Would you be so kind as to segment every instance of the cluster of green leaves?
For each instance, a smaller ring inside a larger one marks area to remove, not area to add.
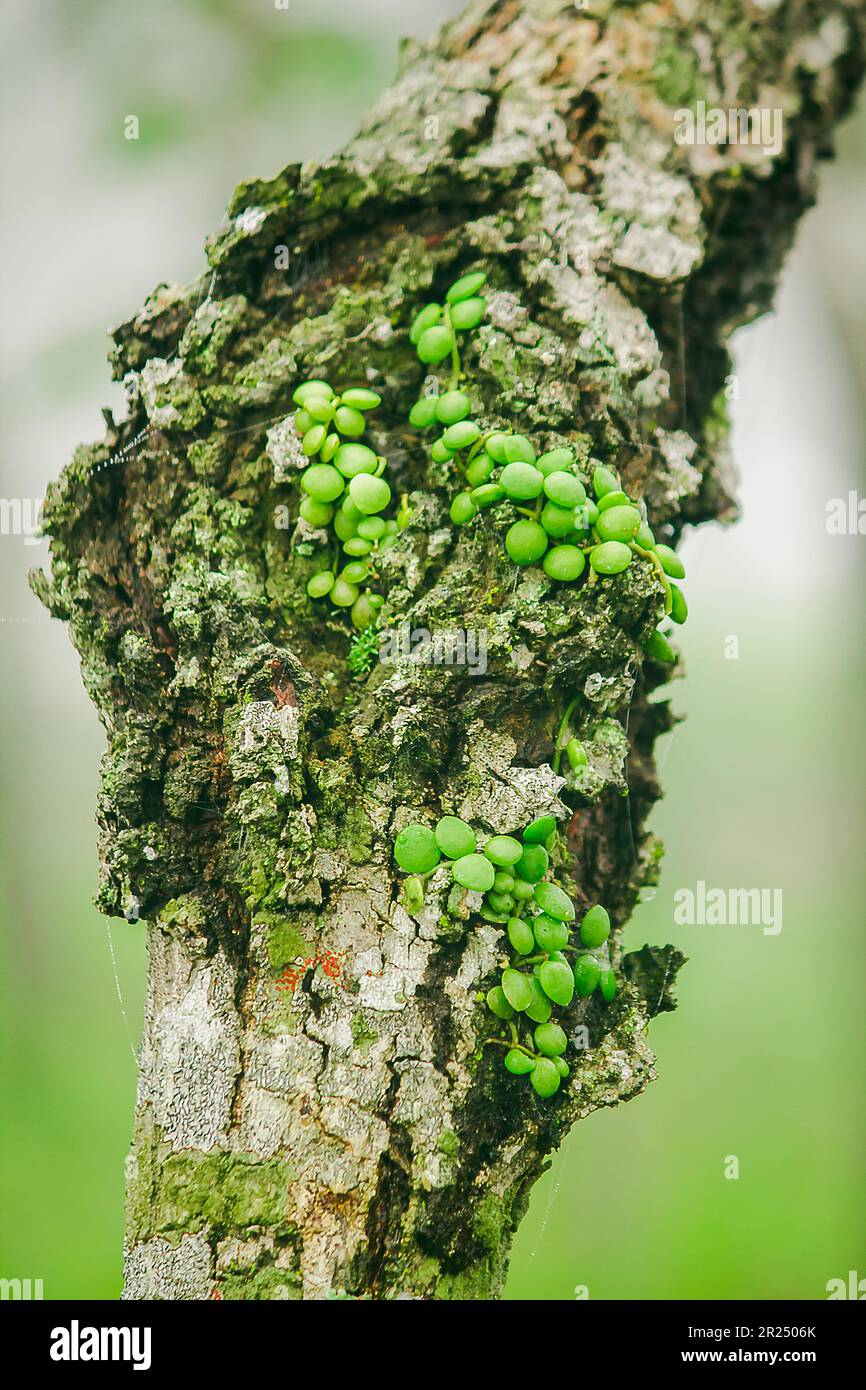
[[[486,301],[478,292],[484,285],[487,279],[485,272],[473,272],[459,278],[447,290],[444,303],[432,302],[425,305],[416,316],[410,330],[410,340],[415,346],[420,361],[426,365],[437,365],[445,359],[450,358],[454,386],[461,373],[457,334],[477,328],[486,314]],[[413,409],[412,423],[421,427],[432,424],[434,417],[417,419],[419,410],[423,416],[427,406],[427,398],[423,398]],[[457,415],[456,420],[448,422],[440,416],[441,423],[453,423],[465,417]]]
[[[486,302],[478,293],[487,278],[482,271],[461,276],[447,291],[444,303],[425,304],[412,323],[410,337],[423,364],[437,364],[450,357],[451,371],[448,383],[434,381],[435,390],[418,399],[408,417],[414,428],[440,430],[430,449],[431,459],[440,465],[454,461],[463,483],[450,505],[452,523],[462,527],[488,508],[508,524],[503,541],[509,558],[518,566],[541,565],[547,577],[560,584],[574,584],[588,568],[595,576],[614,576],[624,571],[636,557],[653,563],[665,593],[665,614],[675,622],[684,622],[688,612],[685,597],[671,579],[685,577],[682,562],[670,547],[657,543],[641,507],[623,491],[618,474],[598,463],[590,479],[581,478],[573,449],[563,445],[539,455],[530,437],[508,429],[485,430],[476,418],[472,400],[464,388],[456,334],[478,326],[485,314]],[[666,636],[657,629],[646,649],[657,660],[673,661],[676,656]]]
[[[591,479],[581,477],[573,448],[555,447],[539,455],[530,437],[510,429],[485,430],[474,416],[473,401],[464,389],[457,338],[481,324],[488,305],[480,293],[487,276],[479,270],[463,275],[448,288],[443,301],[426,303],[413,320],[409,336],[422,363],[435,366],[450,359],[450,379],[414,403],[408,419],[416,429],[440,429],[429,453],[436,464],[455,463],[463,483],[451,502],[450,515],[454,525],[466,525],[488,508],[505,524],[504,546],[509,558],[520,567],[540,564],[546,576],[557,584],[574,584],[589,570],[592,581],[621,574],[637,558],[653,564],[664,592],[664,614],[677,624],[685,621],[688,611],[685,596],[674,581],[686,575],[681,560],[669,546],[657,542],[641,506],[624,491],[616,471],[596,462]],[[393,545],[406,514],[385,518],[393,493],[384,475],[388,461],[360,440],[366,428],[366,414],[382,403],[378,393],[366,387],[351,387],[338,396],[326,380],[305,380],[293,393],[303,452],[311,461],[301,475],[301,516],[316,529],[334,528],[335,553],[331,564],[310,577],[307,594],[349,610],[356,629],[375,628],[383,598],[368,586],[376,579],[376,555]],[[654,660],[673,662],[676,655],[666,634],[659,627],[645,647]]]
[[[383,597],[368,587],[376,579],[375,556],[394,544],[400,527],[399,519],[383,517],[392,500],[392,490],[384,475],[388,461],[358,439],[366,430],[366,414],[382,403],[378,392],[359,386],[337,395],[328,382],[319,379],[302,382],[292,396],[298,408],[294,421],[302,437],[302,450],[310,462],[300,476],[303,495],[299,514],[315,529],[333,528],[334,556],[331,565],[311,576],[306,593],[313,599],[327,598],[338,608],[349,609],[353,625],[360,631],[375,626]],[[340,565],[340,547],[347,559]]]
[[[434,829],[419,823],[409,824],[396,838],[393,851],[398,866],[411,876],[404,883],[403,901],[409,911],[417,910],[424,901],[423,881],[445,858],[455,884],[483,895],[480,915],[489,921],[504,925],[513,955],[499,982],[486,995],[488,1009],[508,1027],[507,1049],[503,1064],[510,1073],[527,1075],[541,1097],[553,1096],[570,1070],[564,1057],[569,1041],[563,1027],[551,1018],[555,1007],[568,1008],[575,995],[585,999],[597,989],[608,1003],[616,996],[616,980],[605,951],[611,922],[603,906],[591,907],[580,923],[577,945],[571,940],[576,911],[569,896],[550,879],[551,855],[558,833],[554,816],[537,817],[517,836],[496,834],[479,849],[474,829],[459,817],[443,816]],[[519,1031],[527,1022],[535,1025],[532,1033]]]
[[[347,666],[352,677],[359,680],[368,676],[377,658],[380,638],[379,631],[375,625],[370,625],[353,635],[347,659]]]

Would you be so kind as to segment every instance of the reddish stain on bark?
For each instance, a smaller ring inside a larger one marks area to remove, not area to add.
[[[342,957],[346,952],[338,953],[328,950],[320,954],[306,958],[303,962],[286,967],[275,983],[277,992],[293,994],[307,970],[321,966],[324,974],[329,978],[340,981],[342,977]]]
[[[285,672],[279,659],[274,659],[271,663],[271,688],[276,706],[280,708],[288,705],[294,708],[298,708],[298,701],[294,685]]]

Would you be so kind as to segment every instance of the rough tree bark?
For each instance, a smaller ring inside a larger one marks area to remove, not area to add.
[[[662,603],[650,566],[634,566],[614,584],[552,591],[538,569],[514,576],[495,524],[450,527],[445,480],[405,422],[422,377],[406,332],[414,310],[470,265],[489,272],[490,316],[468,345],[467,362],[486,419],[610,463],[647,503],[656,535],[675,542],[684,525],[732,516],[724,392],[730,331],[765,309],[798,216],[812,199],[815,169],[860,77],[863,8],[840,0],[738,3],[478,0],[432,44],[405,44],[398,79],[339,157],[241,186],[209,251],[211,271],[194,287],[162,286],[115,336],[113,367],[128,387],[128,417],[107,420],[105,441],[78,450],[46,504],[53,573],[32,582],[53,613],[69,621],[87,687],[108,732],[99,799],[102,910],[148,921],[150,965],[135,1132],[129,1164],[125,1298],[497,1297],[513,1232],[547,1156],[576,1119],[639,1093],[653,1076],[647,1021],[667,1007],[680,955],[670,947],[613,956],[624,986],[612,1007],[583,1002],[570,1016],[591,1038],[559,1096],[543,1102],[494,1055],[481,994],[503,954],[501,932],[448,897],[441,873],[416,918],[399,905],[390,844],[406,821],[457,812],[486,833],[515,829],[559,797],[573,815],[559,879],[582,905],[603,900],[620,929],[657,868],[661,849],[643,826],[658,794],[652,743],[673,719],[658,690],[671,674],[641,654]],[[305,597],[317,547],[304,524],[274,525],[280,505],[297,515],[296,454],[286,422],[296,382],[311,375],[377,386],[385,398],[372,438],[411,503],[411,523],[382,563],[387,619],[415,627],[484,629],[489,669],[381,664],[360,680],[348,669],[349,625]],[[782,149],[677,144],[675,110],[703,100],[717,108],[756,106],[785,112]],[[590,770],[554,777],[550,754],[559,718],[575,694]],[[341,974],[310,967],[293,995],[274,988],[286,965],[332,952]]]

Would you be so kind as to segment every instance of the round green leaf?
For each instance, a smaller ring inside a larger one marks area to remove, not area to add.
[[[676,653],[670,642],[660,630],[656,629],[651,636],[644,648],[645,653],[654,660],[671,664],[676,661]]]
[[[375,408],[381,404],[381,396],[371,388],[349,388],[341,394],[341,403],[362,411],[368,411]]]
[[[445,444],[449,449],[456,451],[467,447],[477,441],[481,435],[480,427],[473,421],[465,419],[447,427],[442,437]]]
[[[619,479],[613,471],[599,464],[595,469],[593,475],[593,489],[597,498],[601,498],[605,495],[620,489]]]
[[[673,549],[660,543],[655,548],[655,552],[659,559],[666,574],[675,579],[684,579],[686,571],[682,561]]]
[[[519,1049],[511,1049],[505,1054],[504,1063],[507,1070],[516,1075],[529,1074],[535,1069],[536,1059]]]
[[[343,405],[338,407],[334,415],[334,423],[338,431],[343,435],[351,437],[361,435],[367,426],[363,413],[355,408]]]
[[[300,515],[309,525],[319,528],[327,526],[334,517],[334,507],[329,503],[320,502],[308,494],[301,499],[299,510]]]
[[[419,399],[413,406],[409,415],[409,422],[416,428],[428,428],[437,418],[437,398],[433,396],[426,396]]]
[[[519,434],[505,435],[503,448],[504,458],[507,463],[521,462],[534,464],[536,459],[536,451],[531,441],[527,436]]]
[[[343,492],[345,484],[343,478],[336,468],[328,464],[314,464],[304,471],[301,478],[301,486],[304,491],[317,502],[324,503],[332,502]]]
[[[497,1018],[507,1021],[514,1018],[515,1012],[507,1000],[501,987],[497,984],[487,992],[486,999],[487,1005]]]
[[[394,847],[394,856],[400,868],[409,873],[418,874],[426,873],[436,867],[441,856],[433,831],[428,827],[414,822],[400,832],[396,839]]]
[[[568,1040],[566,1033],[559,1024],[549,1022],[538,1026],[534,1029],[534,1040],[537,1051],[553,1059],[566,1051]]]
[[[473,852],[460,857],[452,863],[452,873],[455,881],[462,886],[472,891],[487,892],[493,887],[495,872],[492,864],[487,858],[480,854]]]
[[[351,443],[340,445],[334,456],[334,465],[345,478],[352,478],[362,473],[374,474],[378,466],[378,458],[374,451],[364,444]]]
[[[417,345],[424,332],[438,323],[442,317],[443,309],[439,303],[431,302],[424,306],[414,319],[409,332],[410,341]]]
[[[574,977],[576,992],[580,998],[585,998],[592,994],[600,982],[601,969],[598,962],[594,957],[587,955],[577,957],[574,966]]]
[[[536,563],[543,555],[547,547],[547,534],[539,524],[530,520],[520,520],[510,527],[506,535],[505,542],[506,551],[514,563],[520,565],[528,565]]]
[[[565,923],[552,917],[545,913],[541,913],[532,921],[532,930],[539,949],[545,952],[561,951],[568,944],[569,936],[569,929]]]
[[[362,593],[352,606],[350,615],[353,625],[357,630],[362,631],[376,623],[377,619],[377,607],[373,603],[370,595]]]
[[[359,596],[358,587],[339,577],[335,581],[329,595],[331,602],[338,607],[351,608]]]
[[[677,585],[672,583],[670,586],[672,598],[672,603],[670,616],[673,622],[679,624],[683,624],[687,620],[688,614],[688,606],[684,595],[682,591]]]
[[[531,1004],[533,995],[531,977],[511,968],[506,968],[503,973],[501,979],[501,988],[509,1004],[517,1011],[523,1011]]]
[[[566,508],[572,508],[586,500],[585,489],[579,479],[569,472],[561,471],[552,471],[545,476],[543,485],[546,496],[557,505]]]
[[[450,318],[452,326],[456,331],[467,331],[477,327],[484,317],[486,310],[486,301],[482,296],[462,299],[459,303],[453,304],[450,310]]]
[[[537,884],[542,880],[548,871],[549,863],[549,856],[544,846],[540,844],[527,844],[515,866],[516,875],[530,883]]]
[[[465,419],[470,415],[472,407],[470,399],[466,393],[460,390],[450,390],[436,399],[436,420],[447,426],[451,426]]]
[[[628,545],[615,541],[609,541],[595,546],[590,553],[590,564],[595,571],[603,575],[614,575],[623,571],[630,565],[632,558],[632,552]]]
[[[641,519],[638,509],[630,505],[618,505],[601,511],[595,528],[601,541],[619,541],[627,544],[633,540]]]
[[[608,938],[611,928],[610,916],[602,905],[596,905],[587,911],[581,921],[579,934],[581,943],[589,949],[593,949],[602,945]]]
[[[572,582],[580,577],[585,567],[585,557],[583,552],[576,546],[564,544],[553,547],[545,555],[543,561],[543,570],[550,578],[560,582]]]
[[[477,294],[478,290],[484,285],[487,279],[486,272],[471,272],[462,276],[453,283],[446,294],[446,300],[450,305],[467,299]]]
[[[467,523],[477,514],[477,509],[469,492],[463,492],[456,495],[452,501],[449,512],[452,522],[456,525],[463,525]]]
[[[454,344],[453,333],[446,325],[437,325],[428,328],[422,333],[417,343],[417,352],[421,361],[427,364],[436,364],[443,360],[451,351]]]
[[[511,945],[518,954],[529,955],[534,950],[535,940],[532,929],[528,923],[521,918],[513,917],[508,920],[507,927],[507,934]]]
[[[555,884],[546,882],[539,882],[536,886],[534,895],[535,899],[542,911],[552,918],[564,922],[572,921],[575,917],[575,909],[572,901],[564,891]]]
[[[503,470],[499,480],[507,495],[516,500],[531,500],[539,496],[544,486],[544,477],[532,464],[521,462],[509,463]]]
[[[553,473],[568,470],[574,462],[574,454],[572,450],[566,447],[559,447],[546,452],[537,460],[536,465],[543,474],[547,476]]]
[[[484,854],[495,865],[506,867],[516,864],[521,857],[523,848],[517,840],[509,836],[493,836],[484,847]]]
[[[561,1079],[559,1071],[551,1059],[542,1056],[536,1063],[533,1068],[530,1079],[533,1087],[539,1096],[543,1098],[548,1098],[555,1094],[561,1083]]]
[[[292,397],[293,402],[303,407],[308,401],[317,397],[332,398],[334,394],[332,387],[325,381],[318,379],[311,379],[300,384],[295,390]]]
[[[534,844],[543,843],[556,830],[557,824],[556,819],[551,815],[545,815],[535,819],[527,825],[522,834],[522,838],[525,844]]]
[[[445,816],[438,821],[435,831],[435,839],[439,848],[449,859],[456,860],[475,854],[476,838],[473,828],[459,817]]]
[[[308,595],[314,599],[323,597],[327,595],[333,587],[335,580],[333,573],[329,571],[322,571],[312,576],[308,582],[306,590]]]
[[[540,516],[540,522],[547,534],[554,538],[562,538],[572,534],[576,528],[576,515],[574,509],[565,509],[552,502],[546,502]]]
[[[554,1003],[564,1007],[571,1003],[574,993],[574,980],[572,971],[567,964],[556,961],[546,961],[540,966],[539,981],[544,992]]]
[[[366,472],[357,474],[350,479],[349,492],[352,500],[362,513],[369,515],[380,512],[387,506],[391,498],[391,490],[387,482],[382,477],[375,477]]]

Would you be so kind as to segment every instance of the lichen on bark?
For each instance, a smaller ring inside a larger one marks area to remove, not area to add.
[[[672,722],[663,669],[642,656],[662,602],[651,568],[634,565],[614,583],[555,591],[538,569],[514,575],[496,527],[481,519],[458,532],[448,522],[448,467],[431,464],[405,418],[422,380],[407,331],[413,312],[469,266],[488,272],[490,314],[467,348],[465,365],[487,424],[520,428],[546,447],[569,442],[587,468],[601,459],[647,502],[656,536],[675,542],[686,525],[734,515],[723,401],[729,332],[768,306],[776,272],[861,71],[863,10],[847,3],[720,4],[476,0],[434,43],[404,45],[399,78],[340,156],[239,187],[200,283],[161,287],[114,336],[113,367],[129,395],[125,419],[108,418],[105,440],[78,450],[45,504],[53,573],[33,577],[37,593],[70,627],[87,687],[108,732],[98,805],[101,909],[149,923],[150,967],[135,1134],[128,1169],[127,1298],[495,1298],[503,1285],[510,1239],[548,1155],[577,1119],[639,1093],[654,1075],[646,1028],[653,1013],[670,1008],[679,952],[660,946],[623,956],[618,937],[644,887],[656,881],[661,849],[644,825],[658,793],[652,743]],[[411,917],[400,904],[389,846],[407,821],[458,813],[486,834],[517,829],[557,798],[570,814],[568,849],[555,871],[581,908],[603,900],[614,919],[613,957],[624,984],[614,1005],[576,1004],[568,1026],[589,1038],[557,1098],[542,1102],[491,1053],[482,993],[504,956],[503,934],[434,874],[423,910]],[[376,387],[385,400],[372,436],[408,506],[409,524],[381,562],[385,624],[485,632],[487,671],[395,661],[358,678],[349,665],[350,626],[306,597],[318,540],[297,516],[299,457],[291,426],[293,387],[309,375]],[[721,106],[768,105],[784,111],[785,139],[778,155],[676,144],[675,108],[701,99]],[[564,709],[575,697],[588,768],[555,776],[551,748]],[[299,961],[297,988],[279,992],[281,974]]]

